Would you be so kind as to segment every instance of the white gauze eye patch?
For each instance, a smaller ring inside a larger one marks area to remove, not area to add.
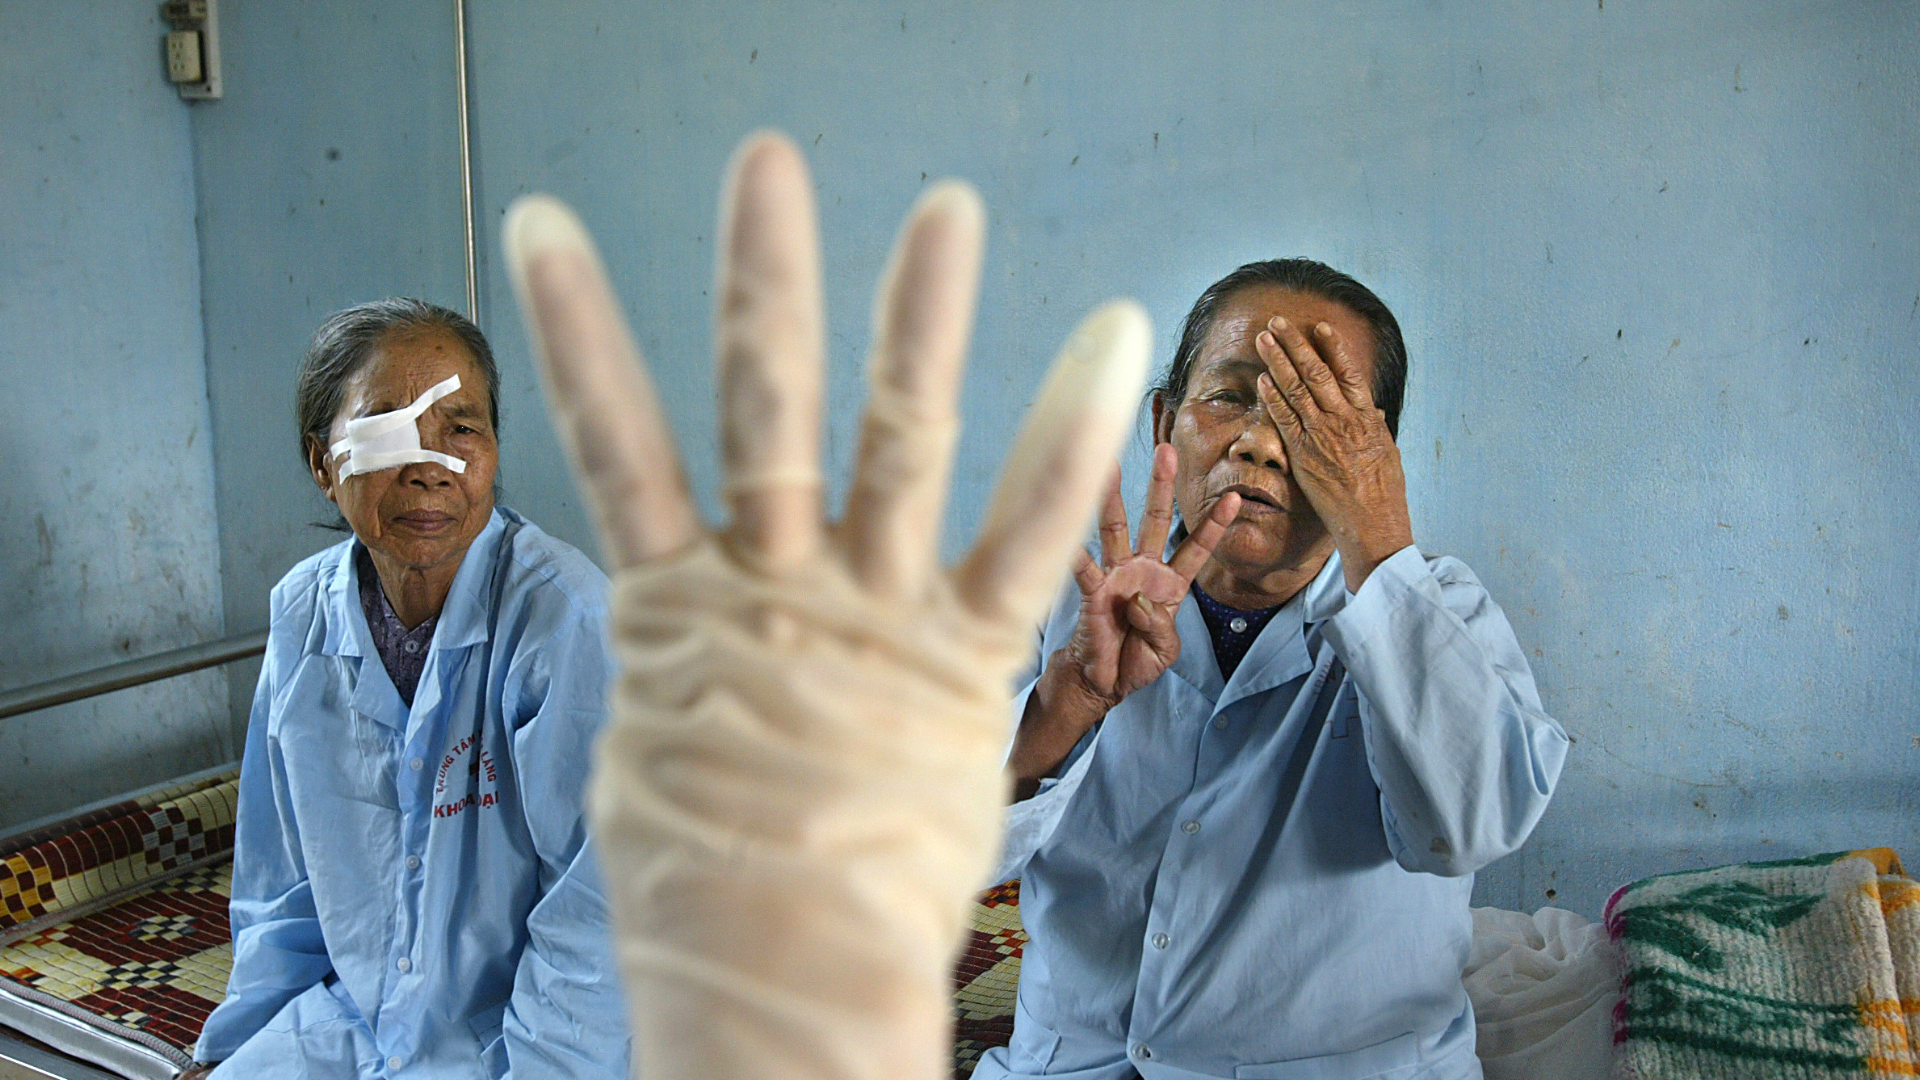
[[[428,389],[406,408],[350,420],[347,424],[345,438],[331,445],[330,452],[339,464],[338,478],[342,480],[356,474],[374,472],[413,463],[437,463],[456,473],[464,473],[467,463],[462,459],[424,449],[421,445],[417,420],[432,404],[461,388],[460,378],[457,374]]]

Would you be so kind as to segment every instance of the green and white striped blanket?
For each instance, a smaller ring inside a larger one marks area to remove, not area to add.
[[[1620,1080],[1752,1080],[1920,1076],[1920,891],[1889,849],[1871,849],[1776,862],[1730,866],[1645,879],[1617,891],[1606,906],[1606,923],[1623,965],[1622,997],[1615,1016],[1615,1071]]]

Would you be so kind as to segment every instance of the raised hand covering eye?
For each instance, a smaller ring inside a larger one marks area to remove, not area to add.
[[[782,136],[756,134],[735,155],[722,197],[716,334],[729,523],[708,531],[694,510],[671,431],[588,234],[564,206],[540,195],[517,201],[505,224],[509,261],[559,430],[617,572],[611,633],[621,666],[589,801],[635,1027],[634,1073],[649,1080],[934,1080],[950,1072],[950,969],[969,900],[992,863],[1010,783],[1002,768],[1010,678],[1031,649],[1031,630],[1063,578],[1138,402],[1150,350],[1147,320],[1136,305],[1119,301],[1092,313],[1068,339],[1014,447],[977,543],[957,567],[940,566],[938,538],[957,426],[956,403],[981,266],[985,212],[971,187],[950,181],[928,191],[908,215],[878,293],[868,399],[845,520],[826,522],[819,459],[824,338],[811,183],[801,154]]]

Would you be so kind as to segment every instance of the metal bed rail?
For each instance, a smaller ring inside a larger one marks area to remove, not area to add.
[[[159,653],[0,693],[0,719],[6,718],[256,656],[264,652],[269,633],[263,630]]]

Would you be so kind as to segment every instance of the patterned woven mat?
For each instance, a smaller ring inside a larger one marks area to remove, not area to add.
[[[238,772],[234,769],[191,785],[167,789],[78,817],[27,836],[12,838],[0,853],[0,946],[52,924],[120,901],[149,881],[226,858],[233,848]]]
[[[107,1041],[141,1046],[184,1066],[207,1016],[223,996],[232,959],[228,915],[238,772],[230,772],[91,812],[9,842],[0,852],[0,993],[78,1019]]]
[[[1010,1040],[1021,958],[1028,938],[1022,926],[1019,911],[1019,881],[996,886],[977,900],[971,914],[969,936],[955,971],[955,1025],[954,1080],[965,1080],[972,1074],[982,1054],[992,1048],[1007,1045]]]
[[[40,930],[0,950],[0,993],[9,993],[82,1019],[106,1035],[158,1050],[184,1068],[208,1014],[223,998],[232,957],[228,916],[232,864],[227,861],[161,881],[102,911]]]
[[[228,917],[235,776],[229,773],[188,789],[175,789],[66,823],[69,831],[45,830],[0,856],[0,994],[10,994],[83,1019],[105,1036],[157,1050],[185,1067],[205,1019],[224,996],[232,956]],[[954,972],[956,1030],[954,1080],[968,1080],[983,1053],[1010,1040],[1021,957],[1027,938],[1019,917],[1019,882],[998,885],[978,898],[971,913],[969,935]]]

